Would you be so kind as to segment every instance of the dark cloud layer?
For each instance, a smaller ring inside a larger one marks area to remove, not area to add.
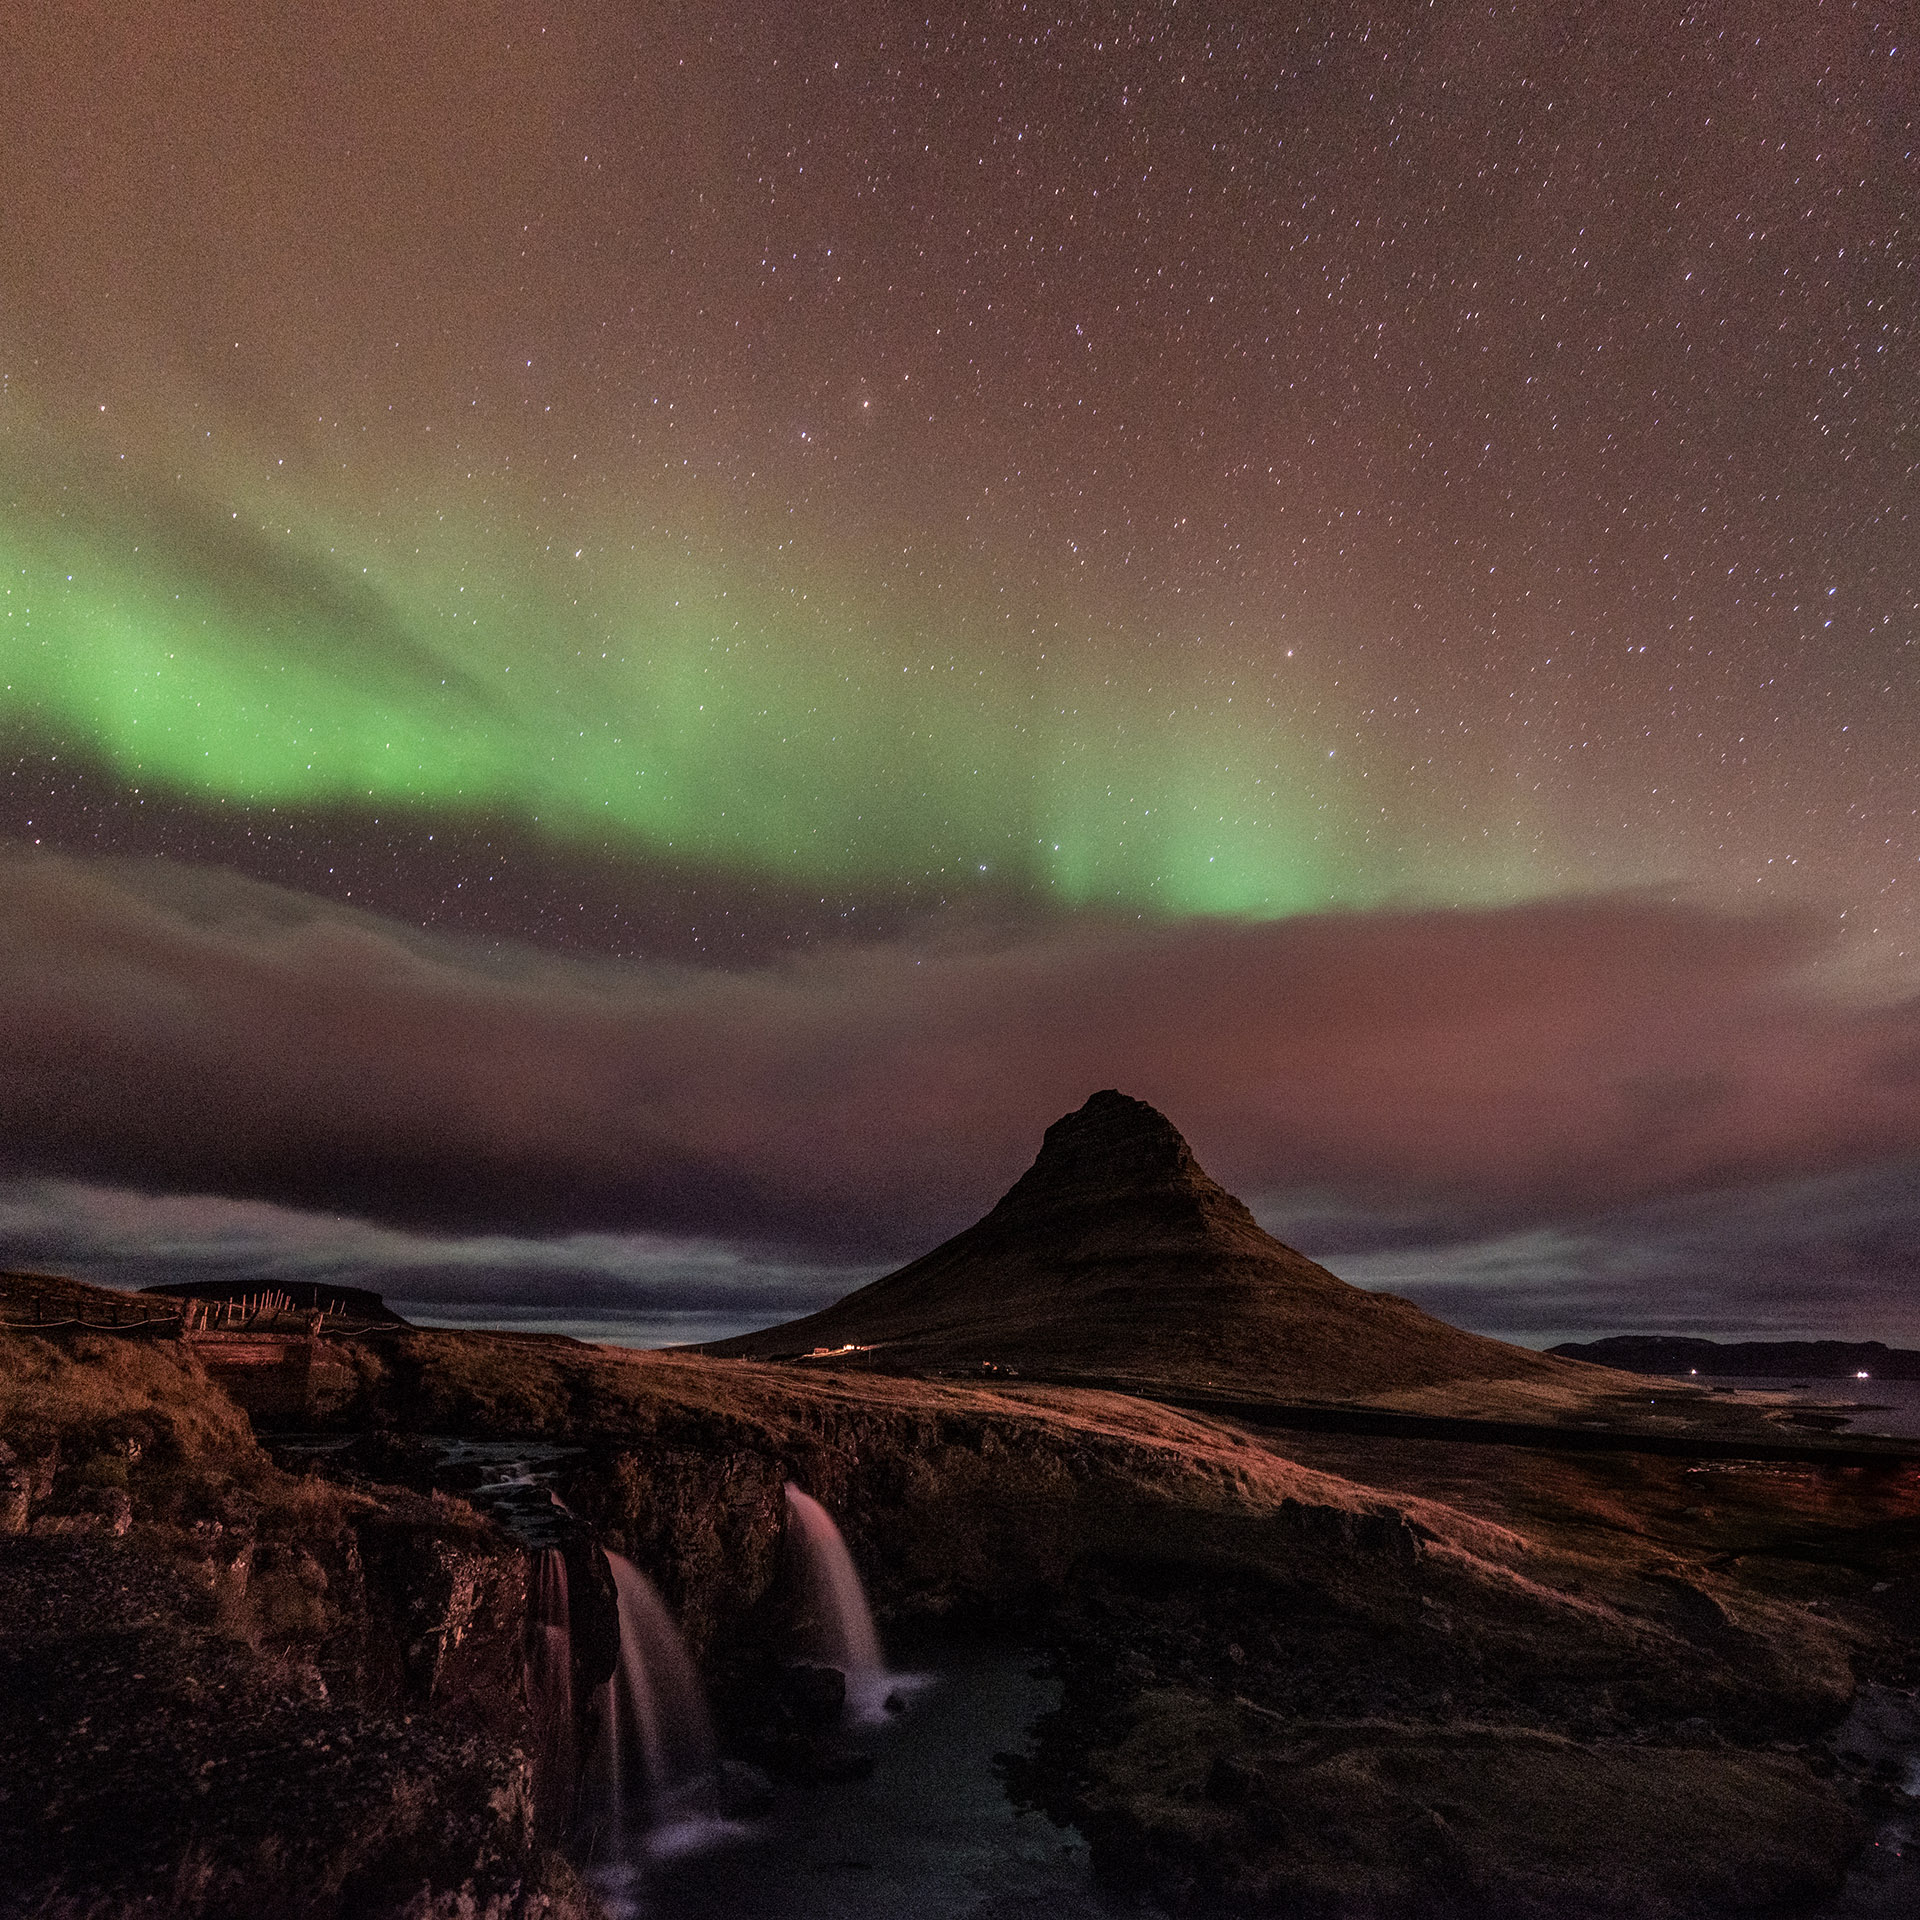
[[[1029,1161],[1045,1124],[1102,1085],[1119,1085],[1163,1107],[1221,1179],[1269,1208],[1313,1192],[1360,1211],[1416,1212],[1425,1238],[1489,1234],[1699,1191],[1920,1159],[1920,1008],[1832,1003],[1808,984],[1813,935],[1792,917],[1738,916],[1633,896],[1492,910],[1327,916],[1273,924],[1061,925],[1049,932],[840,949],[756,972],[696,973],[467,946],[202,870],[15,857],[0,876],[0,1138],[11,1170],[147,1189],[261,1199],[454,1233],[644,1231],[776,1246],[823,1258],[907,1256],[980,1213]]]
[[[205,1280],[271,1284],[319,1281],[369,1287],[384,1294],[410,1318],[466,1324],[521,1325],[652,1345],[715,1337],[812,1311],[877,1274],[877,1267],[759,1255],[714,1241],[647,1234],[428,1235],[341,1215],[290,1210],[259,1201],[161,1194],[32,1176],[0,1181],[0,1265],[75,1273],[122,1289]]]
[[[1534,1345],[1629,1330],[1715,1338],[1882,1338],[1900,1345],[1920,1345],[1920,1168],[1909,1160],[1823,1176],[1769,1181],[1650,1202],[1501,1234],[1434,1244],[1402,1229],[1386,1247],[1314,1248],[1356,1284],[1399,1293],[1456,1324]],[[1313,1224],[1305,1221],[1294,1237],[1313,1243]],[[1285,1235],[1290,1223],[1269,1222]]]

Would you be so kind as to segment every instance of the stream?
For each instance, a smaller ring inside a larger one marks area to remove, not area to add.
[[[897,1721],[870,1733],[875,1769],[866,1780],[807,1787],[780,1785],[773,1812],[733,1844],[655,1867],[645,1913],[656,1920],[936,1920],[1163,1920],[1160,1908],[1094,1888],[1085,1842],[1036,1813],[1015,1811],[1005,1794],[993,1755],[1023,1748],[1031,1722],[1057,1703],[1057,1685],[1036,1673],[1033,1655],[976,1649],[947,1660]]]
[[[1877,1782],[1879,1811],[1868,1810],[1874,1826],[1873,1838],[1859,1856],[1839,1897],[1816,1910],[1808,1920],[1909,1920],[1920,1911],[1920,1694],[1871,1683],[1861,1686],[1850,1714],[1835,1736],[1834,1745],[1843,1767]]]

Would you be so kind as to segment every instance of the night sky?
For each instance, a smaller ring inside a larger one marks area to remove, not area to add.
[[[126,1284],[198,1274],[358,1279],[425,1316],[693,1338],[807,1310],[975,1218],[1031,1159],[1044,1124],[1107,1084],[1158,1103],[1269,1226],[1349,1277],[1519,1340],[1641,1330],[1920,1339],[1920,41],[1897,3],[1762,5],[672,6],[44,5],[0,19],[0,639],[0,1260]]]

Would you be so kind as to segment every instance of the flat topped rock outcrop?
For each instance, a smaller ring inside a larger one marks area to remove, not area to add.
[[[816,1314],[703,1349],[721,1356],[774,1358],[851,1345],[873,1348],[872,1363],[894,1370],[980,1370],[985,1364],[1055,1378],[1166,1385],[1294,1398],[1342,1400],[1469,1381],[1510,1380],[1549,1385],[1587,1371],[1448,1326],[1401,1299],[1354,1288],[1264,1231],[1244,1204],[1207,1175],[1176,1128],[1149,1104],[1108,1089],[1049,1127],[1036,1161],[983,1219],[931,1252]]]

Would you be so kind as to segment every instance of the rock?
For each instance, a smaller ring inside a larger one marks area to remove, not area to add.
[[[1401,1514],[1357,1511],[1350,1508],[1306,1503],[1289,1497],[1280,1504],[1283,1523],[1316,1549],[1384,1558],[1402,1568],[1411,1567],[1421,1554],[1421,1541],[1413,1525]]]
[[[500,1557],[477,1540],[439,1536],[403,1519],[401,1524],[367,1525],[360,1529],[361,1550],[368,1572],[395,1610],[394,1624],[400,1637],[403,1673],[409,1698],[416,1705],[429,1705],[442,1695],[448,1662],[459,1652],[475,1624],[496,1607],[501,1571]]]
[[[583,1530],[568,1534],[562,1549],[568,1576],[571,1643],[576,1694],[582,1697],[612,1678],[619,1661],[620,1633],[617,1596],[606,1557]]]
[[[54,1482],[59,1463],[60,1451],[57,1443],[42,1456],[25,1464],[31,1498],[36,1503],[45,1502],[52,1497]]]
[[[844,1716],[847,1688],[846,1673],[835,1667],[811,1663],[798,1663],[783,1669],[780,1692],[782,1702],[802,1728],[813,1731],[835,1727]]]
[[[605,1561],[586,1529],[618,1530],[696,1636],[724,1745],[760,1764],[717,1769],[723,1811],[757,1819],[782,1781],[858,1779],[874,1762],[845,1724],[846,1676],[826,1665],[784,1666],[796,1610],[780,1581],[780,1487],[797,1478],[834,1506],[897,1652],[908,1623],[992,1627],[1046,1648],[1062,1699],[1004,1770],[1023,1801],[1083,1830],[1103,1882],[1157,1890],[1192,1914],[1560,1914],[1628,1920],[1804,1909],[1859,1838],[1846,1799],[1882,1789],[1872,1763],[1834,1770],[1823,1739],[1846,1705],[1853,1651],[1891,1672],[1912,1648],[1909,1491],[1730,1476],[1715,1498],[1736,1519],[1656,1550],[1696,1483],[1660,1462],[1473,1456],[1333,1439],[1256,1442],[1224,1420],[1111,1394],[762,1368],[469,1335],[402,1333],[376,1386],[397,1426],[579,1441],[561,1490],[583,1524],[566,1534],[576,1690],[612,1672],[618,1628]],[[433,1920],[515,1914],[542,1842],[560,1840],[525,1695],[528,1556],[461,1501],[368,1481],[364,1461],[330,1455],[307,1482],[278,1478],[212,1417],[210,1400],[194,1417],[223,1450],[194,1457],[163,1425],[130,1481],[142,1525],[117,1545],[104,1508],[0,1551],[0,1622],[37,1610],[33,1635],[0,1632],[0,1852],[47,1914],[52,1877],[84,1858],[96,1912],[273,1913],[276,1920],[391,1920],[415,1894]],[[1099,1239],[1099,1167],[1074,1128],[1003,1226],[1090,1251],[1053,1281],[1152,1293],[1167,1244],[1220,1248],[1240,1231],[1177,1141],[1110,1101],[1090,1117],[1144,1168],[1150,1203],[1121,1225],[1164,1234],[1130,1281]],[[1789,1595],[1746,1580],[1715,1549],[1806,1540],[1834,1558],[1795,1558]],[[65,1431],[71,1460],[100,1459],[102,1382],[91,1376]],[[424,1450],[379,1442],[397,1472]],[[214,1593],[187,1589],[193,1565],[218,1575]],[[1855,1604],[1875,1576],[1894,1601]],[[116,1346],[116,1365],[164,1361]],[[1835,1599],[1843,1626],[1807,1610]],[[594,1731],[575,1691],[579,1743]]]

